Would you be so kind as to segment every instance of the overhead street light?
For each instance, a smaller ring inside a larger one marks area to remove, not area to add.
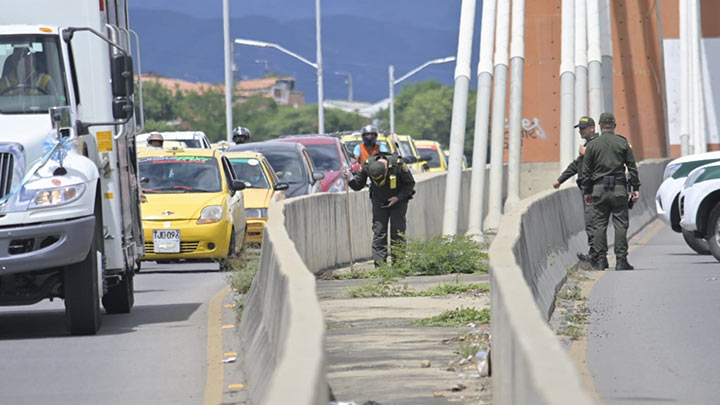
[[[273,48],[290,56],[316,69],[318,80],[318,132],[323,135],[324,132],[324,117],[323,104],[322,73],[320,65],[316,64],[301,56],[277,44],[249,39],[236,39],[233,41],[237,44],[265,48]]]
[[[345,78],[345,82],[348,86],[348,101],[351,102],[353,101],[353,89],[352,78],[352,74],[345,72],[334,72],[335,75],[344,76]]]
[[[394,86],[398,84],[427,67],[431,65],[441,64],[455,61],[457,57],[451,56],[452,57],[441,58],[428,61],[412,70],[398,79],[394,78],[394,65],[389,65],[389,84],[390,106],[390,133],[395,133],[394,101]]]

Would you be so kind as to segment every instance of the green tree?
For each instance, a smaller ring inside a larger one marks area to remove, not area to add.
[[[164,86],[157,81],[150,80],[143,82],[143,108],[145,119],[146,131],[166,131],[174,128],[170,122],[177,119],[179,111],[179,106],[175,91],[173,91]]]

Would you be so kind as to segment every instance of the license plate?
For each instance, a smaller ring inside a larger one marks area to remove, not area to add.
[[[153,232],[153,241],[154,253],[180,253],[180,231],[171,229],[155,229]]]

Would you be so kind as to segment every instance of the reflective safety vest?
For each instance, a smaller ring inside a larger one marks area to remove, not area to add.
[[[9,92],[12,95],[18,95],[21,91],[26,94],[43,94],[38,88],[45,90],[51,81],[51,77],[49,75],[42,73],[30,73],[25,84],[32,86],[31,88],[14,90]],[[17,75],[13,73],[9,76],[3,77],[0,83],[0,89],[10,88],[22,83],[18,82]]]
[[[358,163],[362,164],[366,162],[369,157],[376,154],[380,152],[380,147],[377,143],[370,149],[364,144],[366,143],[361,143],[360,146],[360,160]]]

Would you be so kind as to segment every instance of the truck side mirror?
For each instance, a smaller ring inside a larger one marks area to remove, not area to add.
[[[112,57],[111,77],[112,81],[112,89],[113,97],[128,97],[132,95],[134,91],[134,74],[133,61],[132,57],[128,55],[119,54]]]
[[[112,105],[113,115],[114,119],[119,120],[126,120],[132,117],[134,110],[134,106],[132,100],[124,97],[118,97],[113,100]]]
[[[71,136],[73,127],[72,110],[70,106],[59,106],[49,108],[49,112],[51,120],[51,124],[54,129],[57,130],[59,136]]]

